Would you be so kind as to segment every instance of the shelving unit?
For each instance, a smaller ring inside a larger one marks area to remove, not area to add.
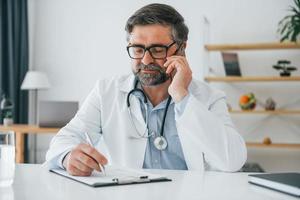
[[[235,51],[258,50],[288,50],[286,49],[300,50],[300,43],[296,43],[288,42],[280,43],[274,42],[276,43],[255,43],[233,44],[213,44],[205,45],[206,51]],[[222,82],[230,84],[231,83],[256,82],[296,82],[300,81],[300,76],[283,77],[277,76],[243,76],[239,77],[235,76],[226,76],[228,77],[221,76],[217,77],[213,76],[208,76],[203,79],[208,82]],[[279,109],[274,111],[258,110],[249,111],[237,110],[230,110],[229,112],[232,114],[263,115],[300,115],[300,110],[291,110]],[[296,143],[275,143],[267,144],[255,142],[247,142],[247,147],[256,148],[287,148],[300,149],[300,143],[294,144]]]
[[[222,51],[241,50],[265,50],[292,49],[300,49],[300,43],[285,42],[283,43],[257,43],[233,44],[215,44],[205,45],[205,49],[209,51]]]
[[[274,143],[270,144],[258,143],[252,142],[248,142],[246,143],[247,147],[251,147],[268,148],[287,148],[300,149],[300,144],[288,143]]]
[[[233,114],[259,114],[276,115],[300,115],[300,110],[287,110],[279,109],[277,110],[270,111],[262,110],[245,111],[241,110],[230,110],[229,112]]]
[[[283,77],[261,76],[245,76],[239,77],[230,76],[226,77],[205,77],[205,80],[208,82],[271,82],[288,81],[300,81],[300,76]]]

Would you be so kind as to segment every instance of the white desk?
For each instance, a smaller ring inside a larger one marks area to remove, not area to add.
[[[107,200],[105,199],[114,200],[134,200],[136,199],[141,200],[145,199],[152,200],[174,200],[178,199],[182,200],[205,199],[209,200],[213,199],[248,200],[265,200],[282,199],[286,200],[291,199],[299,199],[285,194],[251,185],[247,183],[247,173],[231,173],[209,172],[204,173],[188,171],[156,171],[167,175],[174,180],[170,182],[153,183],[133,185],[93,188],[49,172],[39,165],[23,164],[16,165],[16,174],[14,184],[8,188],[0,188],[0,200],[36,200],[45,199],[54,200],[58,199],[67,200]]]

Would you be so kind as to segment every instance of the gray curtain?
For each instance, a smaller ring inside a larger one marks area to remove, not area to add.
[[[27,10],[27,0],[0,0],[0,19],[1,23],[0,38],[0,89],[1,97],[4,92],[11,100],[14,104],[13,117],[15,123],[27,123],[28,119],[28,95],[26,91],[21,91],[20,88],[21,84],[28,69],[28,33]],[[1,118],[1,124],[2,122],[2,116]]]
[[[28,43],[28,33],[27,10],[27,0],[0,0],[0,63],[0,97],[4,94],[11,99],[14,104],[13,117],[15,123],[28,123],[28,95],[26,91],[21,91],[20,88],[22,81],[28,69],[28,58],[29,54]],[[28,159],[28,151],[25,151],[25,163]],[[27,137],[25,137],[25,146],[27,146]],[[0,121],[2,124],[2,115],[0,115]]]

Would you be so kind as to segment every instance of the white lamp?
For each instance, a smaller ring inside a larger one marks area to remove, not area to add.
[[[50,88],[50,83],[49,83],[47,75],[45,73],[37,71],[28,71],[26,74],[21,86],[21,89],[24,90],[28,90],[33,91],[34,98],[35,112],[34,112],[35,114],[34,119],[36,125],[37,123],[37,115],[38,97],[38,90],[46,89]]]
[[[21,86],[21,89],[24,90],[31,90],[46,89],[50,88],[50,86],[47,75],[45,73],[37,71],[28,71],[26,74]]]
[[[34,102],[32,103],[35,105],[34,108],[35,110],[30,113],[34,113],[34,122],[36,126],[38,122],[37,118],[38,104],[38,90],[41,90],[50,88],[50,83],[49,83],[47,75],[45,73],[37,71],[28,71],[26,74],[21,86],[21,90],[27,90],[32,91],[34,97],[33,98]],[[34,157],[34,163],[36,163],[37,159],[36,151],[37,143],[37,139],[35,134],[33,138],[34,147],[34,151],[33,155]]]

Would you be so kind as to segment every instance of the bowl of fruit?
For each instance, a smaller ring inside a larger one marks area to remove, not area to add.
[[[255,109],[256,103],[256,99],[254,94],[252,93],[247,93],[249,94],[245,94],[241,96],[239,100],[239,104],[242,110],[251,110]]]

